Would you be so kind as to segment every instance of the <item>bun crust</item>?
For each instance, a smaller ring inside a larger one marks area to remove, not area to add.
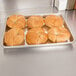
[[[13,28],[15,29],[10,29],[9,31],[5,32],[4,41],[6,45],[11,46],[21,45],[24,41],[24,31],[21,29]]]
[[[28,31],[26,36],[26,40],[28,44],[42,44],[46,43],[46,42],[48,38],[47,34],[46,34],[42,28],[34,28]]]
[[[24,16],[22,15],[14,15],[10,16],[7,20],[7,26],[11,28],[21,28],[19,29],[25,28],[26,24],[26,21]]]
[[[44,22],[43,17],[39,16],[32,16],[28,18],[27,23],[28,28],[38,28],[43,26],[44,24]]]
[[[53,27],[55,28],[51,28],[48,32],[49,41],[50,40],[53,42],[65,42],[69,40],[70,38],[70,34],[68,30],[66,28],[62,27]]]
[[[48,15],[50,16],[46,16],[45,21],[46,26],[51,27],[61,27],[63,25],[63,21],[61,17],[60,16],[52,15]]]

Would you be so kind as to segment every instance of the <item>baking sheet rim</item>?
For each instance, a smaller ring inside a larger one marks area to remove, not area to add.
[[[73,41],[70,42],[62,42],[62,43],[39,44],[39,45],[20,45],[20,46],[4,46],[3,41],[2,41],[2,46],[3,48],[26,48],[26,47],[41,47],[41,46],[59,46],[59,45],[73,44],[75,42],[74,37],[71,31],[70,32],[73,38]],[[47,13],[47,14],[30,14],[30,15],[26,15],[26,16],[31,16],[31,15],[40,15],[43,16],[43,15],[61,15],[63,17],[61,13]],[[6,18],[5,23],[4,24],[6,25],[6,20],[8,19]],[[4,35],[3,35],[3,38],[4,38]],[[68,25],[67,26],[69,28]],[[6,32],[4,31],[4,33]],[[6,28],[6,26],[5,27]],[[64,19],[64,18],[63,18]],[[65,21],[65,20],[64,20]],[[70,29],[69,29],[70,30]]]

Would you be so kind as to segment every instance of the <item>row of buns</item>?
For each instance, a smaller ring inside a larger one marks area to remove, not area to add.
[[[59,27],[63,25],[63,21],[61,17],[59,16],[53,15],[49,15],[44,18],[41,16],[36,15],[38,16],[34,15],[36,16],[30,16],[27,20],[25,16],[21,15],[13,15],[9,17],[7,21],[7,26],[11,28],[20,28],[21,29],[26,27],[27,25],[29,29],[30,28],[34,28],[41,27],[45,25],[49,27],[59,26],[57,27]]]
[[[5,33],[4,41],[6,45],[11,46],[22,45],[24,42],[26,37],[26,40],[27,44],[33,45],[34,44],[43,44],[47,43],[48,39],[49,40],[54,43],[59,42],[65,42],[69,40],[70,38],[70,34],[68,30],[64,27],[63,26],[64,23],[62,18],[59,16],[53,15],[49,15],[44,18],[41,16],[36,15],[30,16],[27,20],[25,16],[19,15],[13,15],[8,18],[6,23],[9,28],[12,28],[6,32]],[[43,28],[44,25],[50,28],[47,32],[46,34],[46,32]],[[30,28],[27,33],[25,37],[25,33],[24,35],[25,31],[24,30],[28,28]]]

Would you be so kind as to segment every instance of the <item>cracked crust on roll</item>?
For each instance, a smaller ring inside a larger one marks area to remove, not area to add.
[[[52,15],[48,15],[47,17],[46,15],[45,22],[46,26],[51,27],[61,27],[63,24],[63,20],[60,16]]]
[[[26,27],[26,20],[24,16],[22,15],[14,15],[10,16],[7,20],[7,26],[10,28],[20,28],[21,29]]]
[[[70,38],[70,34],[68,30],[66,28],[62,27],[53,27],[55,28],[51,28],[48,32],[48,34],[49,40],[50,40],[55,43],[56,42],[65,42],[69,40]]]
[[[44,25],[44,21],[43,17],[39,16],[32,16],[28,18],[27,23],[28,28],[38,28],[43,26]]]
[[[23,44],[24,40],[24,31],[21,29],[16,28],[12,29],[8,30],[10,31],[5,32],[4,41],[6,45],[10,46],[14,46]]]
[[[31,45],[34,44],[43,44],[47,42],[48,38],[47,34],[45,32],[42,28],[32,28],[34,29],[30,29],[27,33],[26,38],[26,42]]]

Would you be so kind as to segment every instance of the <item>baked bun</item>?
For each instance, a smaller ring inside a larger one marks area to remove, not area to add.
[[[11,28],[21,28],[19,29],[25,28],[26,24],[26,21],[24,16],[22,15],[14,15],[10,16],[7,20],[7,26]]]
[[[62,27],[53,27],[55,28],[51,28],[48,32],[49,41],[50,40],[53,42],[65,42],[69,40],[70,38],[70,34],[68,30],[66,28]]]
[[[45,21],[46,26],[51,27],[57,27],[55,26],[60,27],[63,25],[63,21],[61,17],[60,16],[52,15],[48,15],[50,16],[46,16]]]
[[[48,37],[44,30],[41,28],[33,28],[29,30],[26,35],[26,42],[31,45],[34,44],[43,44],[47,42]]]
[[[20,45],[24,43],[24,31],[21,29],[16,28],[12,29],[8,30],[10,31],[5,32],[4,40],[5,44],[9,46],[13,46]]]
[[[39,16],[32,16],[28,18],[27,23],[28,28],[36,28],[41,27],[45,24],[44,23],[43,17]]]

